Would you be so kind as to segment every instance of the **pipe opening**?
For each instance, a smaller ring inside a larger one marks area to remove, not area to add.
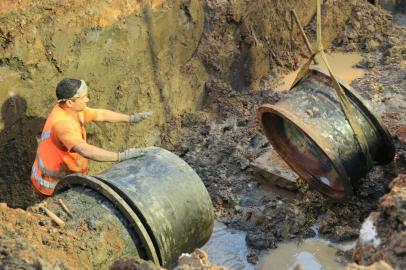
[[[316,143],[298,127],[294,123],[275,112],[263,112],[261,120],[267,137],[271,141],[274,148],[296,173],[320,191],[333,198],[340,199],[346,196],[346,186],[343,179],[337,171],[332,161]]]

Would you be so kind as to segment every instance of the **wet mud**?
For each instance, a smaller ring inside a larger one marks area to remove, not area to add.
[[[364,59],[356,65],[365,70],[365,76],[352,82],[352,86],[370,103],[373,110],[380,113],[395,142],[396,154],[394,161],[385,166],[376,166],[361,180],[355,190],[355,195],[345,203],[332,202],[308,187],[306,183],[298,181],[299,192],[283,197],[276,187],[273,192],[261,192],[269,186],[255,177],[250,165],[255,158],[267,151],[269,144],[258,128],[255,118],[255,111],[259,103],[275,103],[281,97],[271,85],[279,85],[269,80],[270,87],[260,88],[256,91],[238,91],[224,81],[214,80],[206,84],[206,98],[205,109],[197,113],[185,115],[183,119],[183,127],[187,129],[183,143],[177,146],[176,150],[201,176],[209,190],[216,208],[218,218],[229,226],[247,231],[246,241],[253,251],[248,257],[254,263],[258,257],[258,249],[276,248],[281,241],[305,238],[313,235],[309,225],[319,224],[321,236],[334,241],[357,239],[363,221],[370,213],[378,208],[380,198],[389,191],[389,185],[395,177],[406,170],[404,143],[399,141],[401,127],[405,125],[406,113],[405,108],[406,78],[404,70],[405,61],[404,46],[405,28],[393,21],[391,14],[364,2],[359,2],[353,6],[350,17],[343,30],[333,42],[330,51],[349,52],[359,52]],[[195,119],[191,123],[188,119]]]
[[[406,174],[400,174],[390,185],[390,192],[384,195],[380,200],[380,204],[377,210],[371,213],[362,225],[359,239],[355,248],[354,256],[354,260],[359,263],[368,265],[380,260],[386,261],[395,269],[406,269],[406,261],[405,256],[406,252],[405,235],[405,225],[406,215],[405,211],[406,189]]]

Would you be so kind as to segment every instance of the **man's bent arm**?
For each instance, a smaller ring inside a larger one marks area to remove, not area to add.
[[[77,152],[78,153],[82,156],[89,159],[96,161],[100,161],[109,162],[107,161],[113,162],[118,161],[118,153],[105,150],[101,148],[85,143],[80,143],[80,144],[73,147],[73,151]]]
[[[130,116],[126,114],[115,112],[109,110],[103,109],[96,109],[97,111],[97,116],[95,120],[96,121],[115,122],[129,122],[130,118]]]

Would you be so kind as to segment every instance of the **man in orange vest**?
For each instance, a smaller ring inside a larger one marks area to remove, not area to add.
[[[130,115],[115,112],[108,110],[87,108],[88,99],[88,87],[84,81],[75,79],[66,78],[59,82],[56,88],[56,95],[59,102],[54,107],[48,117],[43,130],[32,169],[31,180],[36,190],[41,194],[49,197],[53,194],[56,184],[65,176],[72,173],[79,173],[86,174],[88,169],[88,159],[107,162],[121,161],[143,155],[143,149],[131,148],[121,152],[111,152],[89,144],[86,141],[86,132],[84,126],[87,122],[95,121],[118,122],[128,122],[137,123],[150,116],[152,113],[146,112]]]

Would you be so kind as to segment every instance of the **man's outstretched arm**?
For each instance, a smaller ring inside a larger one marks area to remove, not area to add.
[[[150,112],[142,112],[137,114],[129,115],[112,111],[104,109],[97,109],[97,116],[95,120],[95,121],[114,122],[132,122],[134,123],[139,122],[148,117],[152,115],[152,113]]]
[[[119,157],[117,152],[113,152],[105,150],[101,148],[85,143],[80,143],[72,148],[72,150],[78,153],[82,156],[89,159],[96,161],[109,162],[114,162],[119,160]]]
[[[129,122],[130,120],[130,115],[125,114],[112,111],[104,109],[97,109],[97,116],[95,120],[95,121],[114,122]]]
[[[145,154],[145,150],[142,148],[130,148],[125,150],[121,152],[114,152],[108,151],[98,147],[85,143],[81,143],[71,148],[82,156],[89,159],[96,161],[107,162],[111,162],[127,160],[127,159],[134,158],[141,156]]]

